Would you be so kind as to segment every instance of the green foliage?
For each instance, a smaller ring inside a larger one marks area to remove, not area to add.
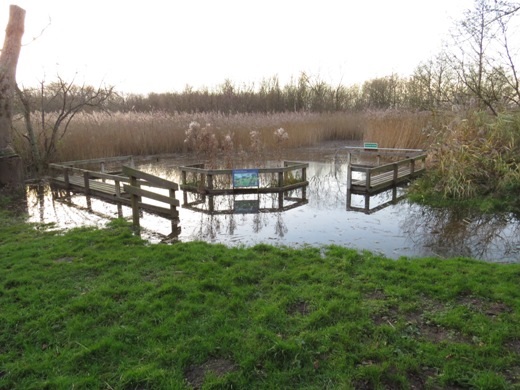
[[[413,186],[412,191],[413,199],[433,199],[440,198],[446,200],[463,201],[476,198],[489,199],[481,204],[486,208],[486,204],[497,203],[517,198],[517,191],[520,186],[520,114],[502,114],[496,117],[490,116],[483,112],[472,111],[463,117],[454,119],[450,124],[437,129],[431,133],[432,145],[429,151],[432,160],[432,164],[427,175]]]
[[[262,244],[249,248],[229,248],[200,242],[150,245],[133,235],[127,222],[117,219],[105,229],[76,229],[65,233],[47,231],[39,225],[28,225],[4,212],[0,229],[0,388],[250,388],[430,388],[463,387],[488,389],[513,387],[518,381],[520,321],[519,265],[496,265],[465,259],[390,259],[337,246],[298,249],[280,248]]]

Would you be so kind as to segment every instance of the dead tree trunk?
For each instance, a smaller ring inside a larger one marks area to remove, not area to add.
[[[12,145],[11,129],[12,125],[12,104],[16,88],[16,70],[21,47],[21,41],[24,31],[24,26],[25,10],[15,5],[11,5],[9,21],[6,30],[4,45],[0,57],[0,186],[8,184],[17,186],[21,184],[22,178],[22,166],[20,158],[14,152]]]

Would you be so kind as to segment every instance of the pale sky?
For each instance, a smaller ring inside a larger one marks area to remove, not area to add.
[[[472,0],[151,0],[0,0],[0,25],[2,44],[7,23],[10,3],[26,9],[25,32],[17,73],[18,83],[26,87],[37,85],[40,81],[53,82],[58,74],[64,79],[92,85],[113,85],[119,92],[136,93],[182,91],[187,84],[197,89],[205,86],[211,89],[228,79],[237,84],[257,85],[262,78],[277,76],[284,85],[303,71],[333,85],[340,83],[348,85],[395,73],[404,76],[410,75],[419,63],[429,59],[438,52],[454,20],[460,18],[463,10],[472,6]]]

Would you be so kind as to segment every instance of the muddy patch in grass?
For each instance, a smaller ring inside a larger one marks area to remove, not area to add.
[[[187,368],[185,372],[185,380],[188,382],[192,389],[201,389],[205,378],[208,373],[212,373],[214,375],[218,377],[222,377],[231,372],[236,371],[237,367],[232,361],[225,359],[212,359],[207,361],[201,365],[192,365]]]
[[[310,314],[311,310],[310,304],[307,302],[303,300],[294,303],[290,305],[287,309],[287,313],[290,315],[297,315],[297,314],[305,316],[309,314]]]
[[[462,305],[467,307],[471,310],[475,312],[481,313],[491,318],[494,318],[502,314],[509,313],[513,310],[507,305],[501,302],[489,301],[485,299],[479,297],[471,296],[462,296],[457,300],[457,304]]]

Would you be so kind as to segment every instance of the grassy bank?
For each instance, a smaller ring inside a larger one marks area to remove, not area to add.
[[[486,389],[515,388],[520,382],[520,265],[496,265],[464,259],[440,260],[436,259],[392,260],[339,247],[292,249],[260,245],[250,248],[235,248],[199,243],[149,245],[132,235],[126,222],[116,220],[105,230],[77,229],[62,234],[32,227],[3,212],[0,227],[0,389],[104,388],[109,389],[173,389],[208,388],[267,389],[479,388]]]

